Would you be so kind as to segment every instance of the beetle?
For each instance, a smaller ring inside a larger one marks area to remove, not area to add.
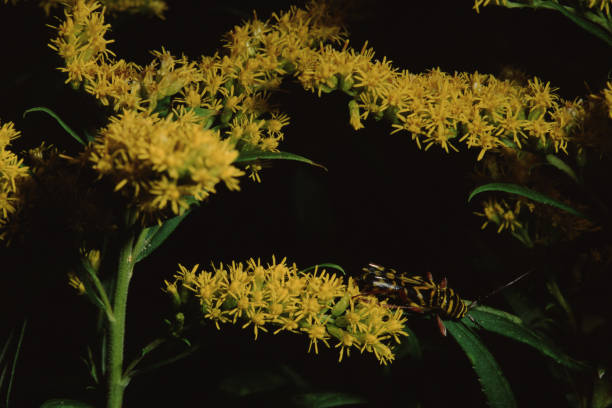
[[[446,337],[446,328],[443,323],[443,319],[459,320],[467,316],[477,325],[476,321],[467,313],[484,299],[515,283],[531,272],[530,270],[497,289],[478,301],[474,301],[467,305],[457,292],[448,286],[447,278],[443,278],[439,283],[435,283],[429,271],[425,277],[418,275],[410,275],[399,273],[393,269],[371,263],[362,269],[363,273],[356,279],[362,294],[386,298],[392,307],[404,308],[419,313],[433,313],[436,318],[437,324],[442,335]]]

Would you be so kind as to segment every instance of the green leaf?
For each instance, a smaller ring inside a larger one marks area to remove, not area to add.
[[[169,219],[161,225],[155,225],[144,229],[141,233],[134,249],[136,263],[141,261],[152,253],[166,240],[191,211],[191,209],[188,209],[182,214]]]
[[[157,100],[155,109],[154,109],[153,113],[158,113],[160,117],[164,118],[170,113],[171,105],[171,96],[167,96],[163,98],[158,100]]]
[[[549,163],[558,169],[565,173],[577,183],[580,183],[575,173],[570,166],[566,164],[566,163],[556,156],[552,154],[547,154],[546,159]]]
[[[235,163],[241,163],[254,161],[259,160],[291,160],[305,163],[325,169],[327,172],[327,168],[324,166],[314,162],[311,160],[302,156],[296,154],[285,152],[278,152],[256,151],[250,151],[248,152],[241,152],[237,159],[236,158]]]
[[[86,130],[84,130],[85,140],[86,138],[87,142],[93,142],[95,139],[95,135],[90,133]]]
[[[198,116],[207,120],[205,122],[203,125],[205,129],[209,129],[213,123],[216,115],[218,111],[202,108],[196,107],[194,108],[190,108],[191,112],[192,111]]]
[[[26,110],[23,115],[24,118],[28,113],[33,112],[40,111],[44,112],[48,114],[56,120],[63,129],[82,145],[86,144],[72,129],[59,118],[59,116],[49,109],[44,107],[37,107]]]
[[[397,361],[405,357],[409,357],[418,360],[422,360],[422,348],[418,339],[414,332],[404,325],[403,331],[408,332],[408,336],[402,338],[402,342],[398,345],[394,351],[395,356]]]
[[[49,400],[43,403],[40,408],[61,408],[59,407],[66,408],[94,408],[94,406],[80,401],[60,398],[61,399],[55,399]]]
[[[317,264],[306,268],[301,271],[302,272],[307,272],[316,268],[319,270],[323,268],[339,270],[343,275],[346,275],[346,273],[342,267],[336,264],[330,263],[320,263],[322,264]]]
[[[479,306],[470,311],[470,314],[478,324],[488,331],[494,332],[530,346],[562,365],[571,369],[579,370],[588,369],[587,365],[572,358],[567,355],[554,344],[525,325],[518,316],[496,309],[484,306]],[[478,327],[467,317],[464,317],[462,321],[465,325],[474,328]]]
[[[583,29],[598,37],[604,41],[609,45],[607,46],[612,46],[612,36],[601,27],[576,13],[574,8],[564,6],[553,1],[545,1],[546,5],[550,8],[552,8],[558,11],[568,18]]]
[[[509,384],[503,375],[500,368],[494,358],[488,350],[482,343],[476,334],[460,322],[446,320],[445,325],[449,333],[452,335],[468,357],[477,375],[483,391],[490,407],[495,408],[508,408],[517,407],[516,401]]]
[[[551,272],[547,278],[546,286],[548,290],[551,294],[557,301],[566,313],[571,326],[575,331],[577,328],[576,319],[573,312],[571,306],[563,294],[557,283],[555,276]]]
[[[96,384],[99,384],[98,371],[96,365],[96,364],[91,347],[87,346],[87,357],[81,357],[81,359],[85,364],[89,370],[89,374]]]
[[[27,324],[27,320],[24,320],[21,329],[19,337],[15,346],[12,362],[10,366],[11,368],[5,393],[5,397],[4,406],[7,408],[9,407],[11,391],[15,377],[16,367],[20,352]],[[0,367],[2,367],[0,375],[0,391],[4,383],[5,376],[9,367],[8,360],[5,366],[3,362],[13,338],[14,332],[14,328],[9,335],[0,353]]]
[[[519,185],[508,183],[490,183],[478,187],[469,194],[468,203],[475,195],[488,191],[499,191],[519,195],[530,199],[534,201],[553,206],[579,217],[588,218],[587,216],[567,205],[551,198],[541,193]]]
[[[558,11],[571,20],[583,29],[598,37],[604,41],[609,45],[612,46],[612,37],[606,31],[606,29],[602,28],[595,19],[589,16],[590,12],[583,15],[579,15],[574,8],[566,5],[559,4],[555,1],[539,0],[533,0],[527,4],[507,0],[503,6],[507,8],[527,8],[527,7],[536,9],[539,8],[552,9]]]
[[[364,404],[368,401],[359,395],[337,392],[316,392],[314,393],[306,393],[295,395],[292,398],[293,403],[299,407],[316,408],[321,408],[334,407],[352,404]]]

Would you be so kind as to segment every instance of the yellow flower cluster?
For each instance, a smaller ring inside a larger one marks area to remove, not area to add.
[[[4,124],[0,123],[0,240],[5,239],[6,232],[4,228],[11,215],[15,213],[19,205],[19,190],[22,179],[29,177],[28,168],[19,157],[8,149],[12,140],[19,137],[20,132],[14,129],[14,125],[11,121]]]
[[[115,191],[121,190],[138,208],[141,214],[155,216],[168,210],[175,214],[181,214],[188,206],[191,199],[202,200],[215,191],[215,185],[223,181],[230,190],[238,190],[238,177],[244,174],[232,165],[238,154],[228,140],[221,140],[219,132],[204,128],[198,121],[197,116],[190,111],[176,112],[176,119],[172,113],[163,119],[154,114],[127,110],[111,119],[109,125],[103,129],[84,154],[93,164],[94,169],[102,176],[106,176],[115,183]]]
[[[539,145],[565,151],[573,131],[578,127],[582,108],[580,103],[560,101],[554,90],[536,78],[528,82],[527,86],[522,86],[508,80],[500,80],[491,75],[460,73],[452,75],[436,70],[423,74],[413,74],[406,71],[398,72],[385,57],[382,61],[373,61],[374,52],[365,45],[360,52],[354,52],[346,42],[341,51],[328,45],[317,50],[303,49],[296,61],[298,77],[305,89],[315,91],[319,94],[339,89],[353,96],[354,100],[349,103],[350,123],[356,129],[363,127],[361,121],[371,116],[378,120],[386,116],[393,124],[393,132],[408,131],[420,148],[423,144],[426,150],[436,144],[449,153],[449,148],[456,151],[453,141],[464,142],[468,148],[475,147],[480,148],[479,161],[487,151],[501,146],[515,144],[519,149],[524,142],[533,142]]]
[[[487,220],[483,223],[482,228],[483,230],[490,222],[498,225],[498,233],[502,232],[505,228],[513,232],[524,227],[518,219],[521,209],[521,205],[526,203],[517,199],[513,210],[505,201],[499,202],[493,199],[483,202],[484,213],[474,213],[477,215],[485,217]],[[527,203],[529,210],[533,211],[533,203]]]
[[[230,31],[224,40],[229,55],[205,57],[198,63],[190,62],[184,57],[177,61],[165,50],[153,53],[158,59],[145,68],[121,60],[114,61],[104,46],[109,42],[103,38],[106,29],[101,14],[93,12],[98,6],[81,0],[74,7],[58,30],[60,36],[51,43],[65,59],[69,80],[76,83],[85,82],[85,88],[103,103],[114,102],[115,109],[144,109],[152,111],[160,100],[180,92],[172,103],[201,110],[219,125],[236,144],[238,151],[259,150],[275,151],[283,135],[280,129],[288,123],[288,117],[279,114],[263,120],[260,115],[271,111],[267,104],[267,91],[276,88],[284,75],[294,74],[305,88],[318,93],[342,90],[355,98],[349,105],[351,125],[356,129],[363,127],[361,121],[371,117],[378,119],[386,116],[393,124],[393,132],[408,131],[419,147],[441,146],[445,151],[458,150],[452,143],[461,142],[480,149],[479,161],[487,151],[506,145],[521,147],[525,143],[532,143],[539,147],[565,151],[570,138],[579,125],[583,109],[580,103],[561,101],[549,84],[535,78],[523,86],[508,80],[500,80],[490,75],[459,73],[452,75],[435,70],[425,74],[413,74],[395,69],[387,59],[374,60],[374,52],[365,44],[359,53],[349,48],[347,41],[339,51],[324,41],[339,42],[345,34],[330,18],[325,6],[312,3],[305,10],[293,8],[272,18],[273,23],[254,19]]]
[[[612,119],[612,82],[607,82],[606,84],[606,88],[604,88],[603,93],[603,98],[604,102],[608,109],[608,113],[610,118]]]
[[[188,301],[189,293],[194,293],[200,304],[203,317],[213,322],[219,330],[224,323],[239,324],[244,328],[252,326],[256,340],[259,332],[267,332],[270,326],[275,326],[274,334],[284,331],[307,334],[310,340],[309,351],[313,348],[318,354],[318,342],[330,347],[328,340],[335,339],[335,347],[340,349],[340,362],[345,352],[349,356],[351,348],[374,353],[382,365],[395,359],[388,341],[393,338],[398,343],[400,335],[408,336],[403,330],[406,319],[402,317],[401,309],[392,309],[373,298],[361,299],[359,290],[351,278],[347,285],[338,277],[323,271],[308,273],[299,272],[295,264],[290,266],[283,260],[277,264],[273,256],[272,263],[265,267],[258,261],[251,259],[245,263],[213,266],[212,271],[198,270],[198,264],[190,270],[181,265],[173,283],[166,282],[165,291],[170,294],[176,306]]]
[[[164,18],[163,14],[168,8],[164,0],[99,0],[105,7],[108,12],[125,12],[133,14],[138,13],[153,14],[160,18]],[[73,4],[78,0],[40,0],[38,3],[48,17],[52,8],[64,5],[68,3]],[[13,4],[16,4],[18,0],[3,0],[6,5],[9,1]]]
[[[491,3],[494,5],[501,6],[505,6],[507,1],[508,0],[474,0],[474,4],[473,8],[475,9],[478,14],[480,10],[480,7],[484,7],[490,5]]]
[[[514,205],[510,204],[504,200],[500,201],[490,199],[482,203],[484,212],[474,214],[487,218],[483,224],[482,229],[491,223],[498,226],[497,232],[508,231],[528,245],[536,244],[549,245],[557,240],[571,241],[588,232],[599,231],[601,227],[586,219],[573,215],[549,205],[535,203],[523,198],[514,199]],[[568,205],[582,209],[580,205],[563,199],[559,196],[554,198]],[[534,222],[528,222],[527,214],[531,215]],[[526,206],[527,212],[520,212]]]
[[[612,5],[612,0],[583,0],[582,2],[586,4],[589,8],[595,9],[599,9],[600,11],[604,11],[609,18],[610,14],[610,9]]]
[[[106,48],[112,41],[104,38],[109,25],[104,23],[104,9],[100,10],[100,2],[77,0],[67,5],[65,20],[57,27],[58,35],[49,45],[65,60],[65,67],[59,68],[68,73],[68,79],[75,87],[81,85],[104,105],[112,104],[115,110],[157,111],[162,112],[170,105],[176,110],[183,108],[195,112],[207,127],[214,126],[223,130],[222,136],[229,138],[238,151],[276,151],[283,134],[282,130],[289,122],[289,118],[268,105],[269,90],[276,88],[291,65],[298,50],[326,40],[334,40],[340,38],[340,27],[327,24],[328,17],[324,6],[313,3],[305,10],[292,8],[287,12],[273,16],[275,24],[255,19],[240,27],[236,27],[227,35],[225,44],[229,55],[202,56],[199,62],[190,61],[184,56],[178,60],[164,49],[153,52],[155,60],[145,67],[123,60],[116,60],[113,53]],[[257,165],[251,165],[251,176],[258,181]]]
[[[58,37],[52,40],[50,45],[67,63],[60,69],[68,73],[68,81],[77,86],[83,82],[86,91],[93,95],[104,104],[112,103],[115,110],[130,109],[154,111],[160,101],[179,93],[173,102],[175,107],[183,106],[205,112],[209,119],[217,119],[221,127],[227,130],[227,135],[238,143],[239,150],[254,150],[274,151],[282,137],[282,128],[288,124],[287,116],[274,111],[267,103],[268,91],[277,87],[300,49],[324,41],[340,38],[340,27],[325,24],[328,19],[324,6],[313,3],[307,10],[292,8],[287,12],[274,16],[275,24],[255,19],[229,32],[224,43],[229,55],[202,56],[199,62],[190,61],[185,57],[177,59],[164,49],[152,53],[157,58],[146,67],[122,60],[116,60],[106,46],[113,41],[104,38],[109,26],[104,23],[103,11],[95,11],[101,7],[98,2],[79,0],[67,8],[65,21],[57,27]],[[261,118],[265,113],[271,113],[267,119]]]

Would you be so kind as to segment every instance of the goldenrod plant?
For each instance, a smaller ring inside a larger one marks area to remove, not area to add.
[[[449,45],[445,64],[407,63],[425,38],[385,38],[388,30],[368,30],[395,21],[394,4],[374,6],[371,2],[315,1],[298,4],[259,4],[254,11],[240,3],[88,0],[4,1],[0,13],[22,9],[44,22],[47,52],[32,74],[6,79],[5,95],[19,94],[22,84],[44,82],[50,94],[21,92],[28,106],[15,102],[19,116],[0,111],[0,237],[7,292],[1,296],[15,312],[1,324],[11,332],[0,353],[0,387],[3,406],[84,407],[237,405],[244,406],[438,405],[452,401],[461,405],[504,407],[543,404],[603,408],[612,405],[608,337],[603,336],[610,324],[606,285],[612,257],[606,176],[610,168],[612,89],[605,64],[585,88],[572,94],[547,78],[572,67],[571,49],[564,49],[564,65],[555,71],[529,70],[528,52],[512,66],[468,67]],[[595,44],[598,64],[612,43],[610,1],[486,1],[451,5],[477,21],[513,12],[513,18],[544,12],[544,18],[574,27],[574,43]],[[158,39],[162,28],[181,23],[174,10],[182,8],[200,19],[193,31],[171,34],[147,54],[129,41]],[[465,30],[461,18],[444,17],[451,9],[413,6],[415,26],[422,8],[431,20],[426,30]],[[38,384],[26,373],[55,357],[56,370],[88,373],[48,376]],[[543,55],[557,25],[548,25],[545,38],[531,38],[527,45]],[[516,39],[526,27],[485,42],[491,52]],[[44,123],[44,134],[30,134],[32,123]],[[529,389],[553,396],[533,398]],[[463,44],[463,54],[480,44]],[[333,202],[333,194],[352,198]],[[151,31],[133,29],[151,24]]]

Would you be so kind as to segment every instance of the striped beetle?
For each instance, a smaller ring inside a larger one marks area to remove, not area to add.
[[[414,312],[435,314],[437,324],[442,335],[446,337],[446,328],[443,323],[442,319],[450,319],[459,320],[466,316],[476,324],[478,323],[467,313],[486,298],[513,284],[531,272],[531,270],[521,275],[510,282],[493,291],[483,298],[466,305],[463,299],[452,288],[448,287],[447,279],[443,278],[439,284],[434,283],[432,275],[428,272],[426,277],[417,275],[411,276],[397,272],[393,269],[371,263],[362,269],[364,273],[358,278],[358,284],[363,294],[386,298],[393,307],[405,308]]]

